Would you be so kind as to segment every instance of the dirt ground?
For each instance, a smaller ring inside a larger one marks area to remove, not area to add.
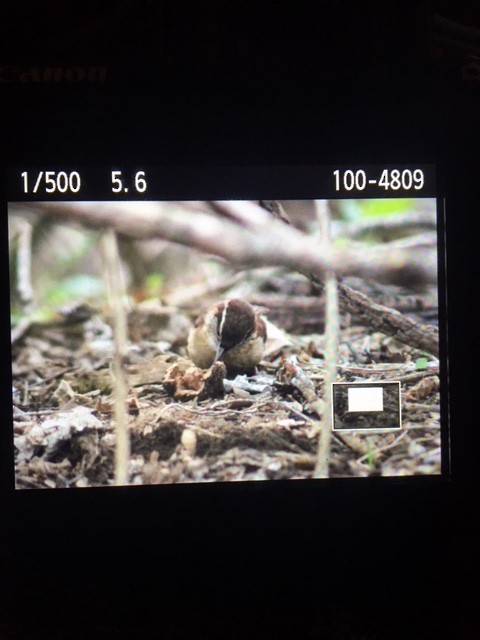
[[[128,480],[131,485],[177,483],[246,481],[313,478],[316,460],[319,418],[288,371],[291,364],[305,375],[320,401],[325,400],[323,378],[325,365],[323,328],[318,311],[303,313],[299,304],[318,304],[311,296],[292,296],[282,315],[269,313],[267,350],[255,376],[226,379],[216,397],[176,399],[164,384],[165,373],[172,365],[186,361],[185,339],[194,316],[191,309],[164,308],[160,305],[137,305],[129,314],[130,343],[127,358],[130,453]],[[114,382],[111,370],[112,336],[106,317],[92,312],[86,320],[31,327],[13,347],[14,448],[16,488],[25,489],[105,486],[114,484],[115,432],[112,395]],[[438,360],[413,349],[344,317],[342,321],[337,381],[348,382],[395,380],[401,382],[402,404],[402,429],[384,432],[339,432],[333,434],[329,454],[329,477],[403,476],[440,474],[440,413]]]

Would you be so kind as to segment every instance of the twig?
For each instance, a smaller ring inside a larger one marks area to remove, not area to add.
[[[280,434],[274,431],[275,427],[270,427],[264,426],[260,428],[265,436],[267,441],[270,441],[274,446],[280,450],[286,450],[290,451],[294,453],[302,453],[303,449],[294,443],[290,442],[280,435]]]
[[[280,381],[284,383],[291,384],[298,389],[308,404],[310,409],[318,418],[322,417],[324,410],[324,401],[318,398],[316,392],[314,384],[298,364],[295,356],[290,356],[278,370],[277,375]]]
[[[20,302],[26,315],[11,331],[11,343],[14,344],[27,333],[33,324],[33,320],[31,314],[31,309],[33,301],[33,291],[31,279],[32,237],[32,225],[24,219],[18,222],[17,237],[18,248],[17,252],[16,267],[17,277],[16,288]]]
[[[436,229],[436,218],[434,212],[426,211],[409,211],[408,213],[400,214],[379,219],[377,218],[370,218],[352,223],[340,224],[335,225],[335,236],[354,238],[360,236],[366,232],[380,232],[423,228],[432,229]]]
[[[228,289],[236,284],[245,277],[245,273],[241,271],[236,273],[211,279],[205,282],[184,287],[166,294],[163,298],[169,305],[177,309],[187,304],[191,305],[198,299],[211,294]]]
[[[439,365],[431,367],[425,370],[406,374],[397,378],[401,382],[415,382],[422,379],[439,373]]]
[[[432,456],[436,454],[440,455],[442,450],[440,446],[436,448],[432,449],[419,454],[417,459],[421,460],[427,457]]]
[[[420,430],[430,430],[428,429],[439,431],[441,427],[440,428],[440,424],[436,423],[438,424],[431,424],[423,425],[423,424],[411,426],[406,426],[402,425],[402,429],[404,429],[408,431],[413,430],[411,431]]]
[[[344,374],[354,375],[364,377],[369,377],[384,374],[391,374],[395,375],[399,372],[405,370],[407,365],[403,364],[390,364],[386,366],[383,363],[376,366],[367,366],[363,367],[359,366],[343,365],[337,365],[339,370]]]
[[[427,232],[415,235],[389,242],[388,247],[392,249],[404,248],[411,248],[430,247],[435,248],[437,245],[437,236],[436,232]]]
[[[264,209],[270,212],[271,215],[276,218],[282,220],[286,224],[290,225],[291,221],[280,202],[277,200],[261,200],[257,203]]]
[[[373,376],[386,375],[389,377],[394,376],[394,379],[404,383],[409,382],[415,382],[427,377],[431,377],[439,372],[439,365],[430,365],[427,369],[420,371],[416,371],[410,372],[414,365],[407,364],[398,364],[397,366],[393,365],[382,366],[378,365],[374,367],[370,366],[360,367],[362,366],[341,365],[337,365],[342,374],[345,374],[368,378]],[[408,372],[400,376],[401,370]]]
[[[202,434],[207,435],[210,437],[218,439],[223,439],[226,437],[222,434],[218,434],[198,426],[199,425],[191,424],[190,423],[189,428],[196,432]]]
[[[363,456],[356,460],[356,462],[361,464],[363,461],[367,459],[372,455],[376,458],[378,458],[379,454],[391,449],[397,446],[400,441],[406,436],[408,432],[404,430],[394,441],[394,442],[376,449],[363,455]]]
[[[324,408],[320,423],[320,429],[317,454],[317,460],[314,473],[314,478],[325,478],[329,476],[329,466],[330,446],[332,434],[330,419],[333,409],[333,403],[331,389],[337,374],[337,367],[339,335],[340,326],[337,290],[337,280],[334,272],[327,272],[325,279],[326,307],[325,330],[325,358],[324,387]],[[329,246],[330,238],[329,217],[325,202],[316,201],[317,216],[320,224],[321,235],[325,246]]]
[[[127,321],[124,303],[125,297],[118,247],[118,243],[115,231],[108,229],[102,235],[101,242],[103,251],[105,280],[108,299],[113,315],[113,333],[114,339],[113,372],[115,381],[114,390],[114,410],[116,433],[115,462],[115,482],[117,486],[128,484],[128,463],[130,455],[130,437],[128,427],[127,402],[128,387],[124,364],[124,360],[127,350]]]
[[[216,212],[228,219],[230,219],[246,227],[261,227],[270,222],[271,216],[268,215],[264,209],[249,201],[212,201],[208,203],[212,208]]]
[[[331,434],[331,426],[330,419],[333,409],[331,386],[335,379],[337,371],[336,368],[339,332],[339,322],[337,288],[337,280],[333,274],[326,278],[325,286],[326,296],[325,352],[325,361],[326,363],[324,377],[324,412],[321,419],[317,456],[317,461],[315,469],[315,478],[321,478],[328,477]]]
[[[26,311],[31,306],[33,299],[33,291],[31,279],[32,225],[28,222],[22,219],[18,239],[17,266],[17,292],[21,303]]]
[[[403,407],[404,411],[413,410],[418,410],[434,412],[440,412],[440,404],[431,404],[431,405],[424,403],[413,402],[405,401]]]
[[[11,341],[12,345],[16,343],[19,340],[28,332],[32,325],[34,321],[29,315],[20,321],[11,331]]]

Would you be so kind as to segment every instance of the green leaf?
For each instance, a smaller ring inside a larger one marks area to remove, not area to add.
[[[79,301],[97,298],[104,296],[104,289],[101,280],[92,276],[84,274],[76,274],[57,283],[49,289],[46,295],[46,303],[55,306],[59,306],[74,301]]]
[[[426,370],[428,367],[428,361],[427,357],[421,357],[415,360],[415,368],[417,371]]]
[[[339,201],[339,209],[341,212],[341,218],[347,222],[357,222],[364,219],[385,217],[407,212],[416,209],[418,205],[418,201],[412,198],[394,198],[390,199],[380,198],[368,199],[360,200],[356,199]]]
[[[360,201],[361,216],[366,218],[392,216],[399,213],[403,213],[412,208],[413,202],[411,198],[403,198],[401,199],[371,199]]]
[[[161,292],[163,284],[163,278],[161,274],[157,273],[153,273],[148,275],[145,281],[145,288],[147,295],[147,297],[151,298],[159,296]]]

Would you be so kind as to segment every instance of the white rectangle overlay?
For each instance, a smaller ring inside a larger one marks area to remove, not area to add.
[[[383,387],[360,387],[358,388],[352,387],[348,389],[348,412],[356,412],[383,411]]]

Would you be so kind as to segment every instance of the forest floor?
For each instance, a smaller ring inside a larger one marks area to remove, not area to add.
[[[139,305],[129,314],[130,344],[125,366],[127,370],[130,443],[128,482],[133,485],[175,483],[244,481],[313,478],[317,455],[319,418],[288,371],[288,362],[303,373],[319,399],[324,401],[324,341],[318,305],[322,302],[312,297],[292,296],[289,305],[276,305],[269,318],[267,350],[255,376],[226,379],[211,397],[176,397],[164,383],[166,373],[173,365],[186,362],[185,341],[194,314],[189,310],[163,308],[159,305]],[[107,321],[98,313],[84,323],[30,328],[13,346],[15,487],[25,489],[106,486],[114,484],[115,433],[112,395],[114,383],[111,371],[112,337]],[[439,475],[441,468],[439,361],[413,349],[344,317],[341,328],[337,382],[400,381],[402,426],[399,430],[334,432],[329,451],[329,477]],[[292,318],[277,313],[278,308],[288,309]]]

